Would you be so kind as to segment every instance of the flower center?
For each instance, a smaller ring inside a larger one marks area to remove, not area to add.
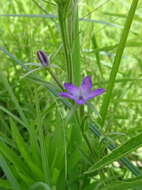
[[[77,99],[82,100],[83,98],[83,96],[79,96],[79,98]]]

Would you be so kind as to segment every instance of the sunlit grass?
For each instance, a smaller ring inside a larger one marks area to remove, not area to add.
[[[0,33],[1,37],[0,44],[0,158],[1,173],[0,186],[2,190],[75,190],[95,190],[100,189],[105,190],[142,188],[141,167],[136,163],[141,159],[141,154],[134,152],[142,144],[141,135],[142,110],[141,108],[142,100],[141,96],[142,80],[141,47],[142,43],[141,36],[141,23],[142,19],[141,10],[142,3],[137,4],[138,0],[113,1],[113,0],[102,1],[85,0],[79,2],[77,13],[77,1],[66,0],[46,1],[42,0],[38,1],[9,1],[3,0],[0,4]],[[24,63],[40,63],[35,53],[39,50],[44,50],[50,58],[51,70],[63,86],[63,82],[72,82],[79,86],[83,78],[88,75],[92,77],[93,81],[93,89],[104,88],[107,90],[105,94],[92,100],[90,107],[85,104],[84,109],[78,107],[70,100],[59,97],[60,88],[45,67],[26,76],[28,72],[36,68],[35,65]],[[112,162],[121,160],[117,166]]]

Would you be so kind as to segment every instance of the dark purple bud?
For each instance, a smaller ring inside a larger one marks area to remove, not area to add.
[[[47,56],[43,51],[39,50],[38,52],[37,50],[37,56],[43,66],[48,66],[48,57]]]

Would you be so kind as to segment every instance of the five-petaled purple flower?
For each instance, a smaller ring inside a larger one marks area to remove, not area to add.
[[[85,104],[87,100],[91,99],[96,96],[100,95],[105,92],[105,89],[101,88],[100,89],[92,90],[92,81],[90,76],[88,76],[84,78],[82,82],[81,86],[78,87],[70,83],[64,83],[64,88],[69,92],[63,92],[59,93],[60,96],[74,100],[77,104]]]

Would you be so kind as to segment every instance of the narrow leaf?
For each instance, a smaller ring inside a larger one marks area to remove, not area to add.
[[[12,189],[19,190],[21,190],[20,185],[15,177],[12,172],[8,165],[6,160],[5,159],[2,155],[1,153],[0,155],[0,165],[4,172],[8,180],[12,187]]]
[[[101,159],[101,160],[96,163],[91,167],[89,169],[86,173],[91,173],[111,163],[116,160],[120,159],[121,158],[125,155],[133,151],[142,145],[142,133],[140,133],[140,134],[132,138],[122,145],[114,150],[108,155],[107,155]]]

